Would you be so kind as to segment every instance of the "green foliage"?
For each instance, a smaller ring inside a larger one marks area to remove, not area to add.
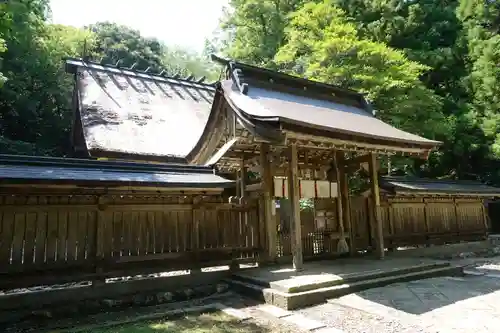
[[[299,204],[300,210],[303,211],[309,211],[314,210],[314,201],[313,199],[305,198],[304,199],[300,199]]]
[[[288,15],[292,12],[299,8],[302,4],[308,2],[303,0],[289,0],[285,1],[277,0],[231,0],[229,3],[233,10],[226,13],[226,16],[223,20],[222,29],[229,32],[225,37],[229,40],[226,41],[227,49],[223,52],[232,58],[259,65],[270,65],[273,58],[279,47],[283,44],[285,40],[284,30],[288,23]]]
[[[469,0],[425,0],[417,1],[395,0],[370,0],[292,1],[270,1],[239,0],[231,2],[218,35],[225,36],[219,44],[226,49],[226,54],[239,60],[287,71],[294,74],[358,89],[368,93],[381,117],[397,126],[444,142],[443,146],[431,155],[428,161],[392,158],[393,172],[420,176],[458,178],[473,178],[500,184],[500,157],[498,88],[500,80],[498,63],[500,15],[500,6],[497,1]]]
[[[71,123],[73,116],[70,104],[74,84],[72,76],[64,72],[63,60],[67,57],[79,57],[85,54],[93,58],[104,57],[108,63],[114,63],[119,59],[125,60],[123,65],[129,66],[138,61],[139,69],[166,67],[173,73],[202,75],[214,80],[216,75],[212,69],[204,67],[200,56],[175,49],[170,50],[157,40],[142,37],[137,31],[111,23],[97,23],[89,29],[80,29],[67,26],[50,24],[47,19],[50,12],[48,0],[12,0],[0,3],[0,94],[0,151],[4,153],[36,155],[66,155],[70,150],[70,137]]]
[[[37,144],[42,150],[55,148],[56,154],[61,154],[68,148],[69,124],[71,117],[69,110],[69,98],[72,85],[70,79],[65,75],[61,64],[62,56],[71,55],[71,48],[75,44],[74,29],[67,30],[53,28],[45,22],[48,11],[48,1],[19,1],[3,3],[0,33],[5,41],[7,51],[3,54],[2,71],[8,79],[0,91],[0,118],[1,122],[0,135],[4,137],[4,143],[10,140]],[[65,38],[65,34],[70,37]]]
[[[144,70],[149,67],[157,71],[166,70],[168,74],[172,75],[177,74],[186,77],[192,74],[198,77],[204,76],[208,79],[216,80],[217,74],[214,67],[206,65],[208,61],[197,54],[189,51],[177,48],[169,48],[155,38],[147,38],[142,36],[139,31],[132,29],[128,27],[108,22],[100,22],[87,27],[96,34],[96,40],[95,47],[90,49],[94,53],[106,64],[115,64],[120,61],[121,66],[130,67],[135,63],[137,69]]]
[[[281,47],[275,57],[275,61],[283,69],[300,76],[305,76],[311,79],[357,90],[367,94],[381,118],[400,128],[423,134],[432,138],[444,134],[446,130],[446,122],[441,112],[441,103],[439,98],[419,80],[428,68],[420,63],[408,60],[403,52],[393,49],[382,43],[359,38],[356,26],[349,22],[344,12],[333,5],[330,0],[319,3],[309,3],[294,14],[286,32],[287,43]]]
[[[64,155],[69,149],[69,136],[72,115],[69,103],[73,86],[72,77],[63,72],[63,57],[86,55],[113,64],[121,59],[123,67],[137,63],[137,68],[165,69],[171,74],[205,76],[210,80],[217,79],[220,69],[207,64],[207,55],[217,51],[238,60],[362,91],[367,94],[381,118],[405,130],[444,141],[444,145],[426,161],[398,158],[391,159],[392,172],[419,176],[480,179],[500,185],[500,41],[500,4],[496,1],[472,0],[314,0],[230,0],[217,35],[206,43],[205,54],[200,55],[184,50],[167,46],[155,39],[142,36],[138,31],[109,22],[94,23],[87,30],[51,24],[46,20],[50,13],[49,0],[12,0],[0,2],[0,151],[11,153]]]
[[[0,54],[4,53],[7,49],[6,48],[5,40],[0,38]],[[4,74],[0,71],[0,89],[6,81],[8,79],[3,75]],[[0,56],[0,70],[2,69],[2,59]]]

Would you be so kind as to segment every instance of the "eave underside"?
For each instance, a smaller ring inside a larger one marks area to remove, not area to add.
[[[242,167],[252,168],[259,164],[259,159],[261,144],[265,142],[269,143],[275,166],[279,168],[286,164],[287,156],[286,148],[292,144],[297,145],[299,164],[302,168],[315,169],[330,166],[336,151],[344,151],[350,158],[371,153],[386,155],[393,155],[414,156],[424,159],[432,147],[425,149],[420,146],[360,137],[350,136],[283,124],[275,123],[274,129],[282,133],[283,140],[277,141],[271,141],[267,138],[260,136],[255,132],[269,132],[269,123],[264,123],[251,118],[235,111],[224,99],[219,105],[217,121],[213,122],[212,126],[206,130],[211,136],[205,136],[205,140],[212,140],[211,144],[206,144],[204,148],[203,157],[196,162],[199,164],[203,164],[229,141],[237,137],[237,140],[225,153],[216,164],[218,169],[222,172],[232,172],[238,170]]]

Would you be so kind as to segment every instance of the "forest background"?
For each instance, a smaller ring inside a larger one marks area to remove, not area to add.
[[[171,74],[204,76],[213,80],[219,79],[221,69],[209,61],[208,55],[214,53],[240,61],[312,79],[358,90],[366,94],[377,111],[377,116],[402,129],[445,142],[427,161],[398,158],[391,161],[391,173],[437,178],[472,179],[500,186],[500,2],[483,0],[230,0],[221,20],[220,27],[206,43],[204,52],[200,54],[167,45],[153,38],[147,38],[131,28],[108,22],[99,22],[83,28],[51,24],[49,0],[12,0],[0,2],[0,152],[14,154],[67,156],[70,152],[72,78],[64,72],[63,59],[67,57],[80,57],[85,54],[105,63],[115,63],[121,58],[123,67],[137,63],[136,69],[164,69]]]

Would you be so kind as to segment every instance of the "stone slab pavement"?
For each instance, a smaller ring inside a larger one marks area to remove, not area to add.
[[[500,325],[500,278],[483,275],[468,275],[464,277],[442,277],[395,284],[384,287],[372,289],[331,300],[328,303],[297,311],[309,318],[322,321],[328,326],[341,329],[345,332],[416,332],[429,333],[434,332],[445,333],[450,332],[467,333],[472,332],[477,333],[498,332]]]

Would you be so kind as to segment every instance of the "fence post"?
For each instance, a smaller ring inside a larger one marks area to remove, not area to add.
[[[200,249],[200,223],[198,211],[197,206],[198,208],[201,201],[201,197],[194,196],[192,200],[193,203],[192,208],[192,218],[193,228],[192,247],[191,251],[197,253]],[[197,266],[190,269],[190,273],[192,275],[201,273],[201,268]],[[196,264],[198,265],[198,261]]]
[[[94,262],[96,277],[92,281],[92,286],[97,286],[105,284],[105,279],[103,276],[102,257],[103,259],[103,245],[104,239],[103,234],[105,219],[105,213],[107,202],[105,197],[99,195],[97,203],[97,215],[95,220],[95,224],[94,241],[95,247],[92,254],[92,259]]]

